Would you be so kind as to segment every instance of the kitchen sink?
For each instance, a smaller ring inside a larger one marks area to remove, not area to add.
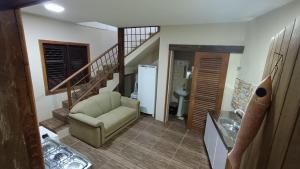
[[[240,123],[233,120],[231,119],[223,118],[219,120],[221,125],[222,125],[223,128],[230,134],[234,136],[236,136],[238,131],[240,128]]]

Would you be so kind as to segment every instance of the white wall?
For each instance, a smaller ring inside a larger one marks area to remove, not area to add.
[[[51,111],[61,107],[61,101],[66,100],[66,94],[58,94],[49,96],[45,96],[45,92],[43,79],[40,53],[38,41],[39,39],[72,42],[86,43],[90,44],[90,49],[91,59],[98,56],[107,49],[114,45],[117,41],[117,32],[115,32],[85,27],[74,24],[50,19],[33,15],[22,13],[22,17],[24,26],[25,36],[30,67],[33,84],[35,100],[36,104],[38,121],[41,121],[52,117]]]
[[[299,18],[300,14],[300,0],[295,0],[295,1],[272,11],[247,23],[211,24],[184,26],[165,26],[161,27],[159,62],[156,109],[156,120],[163,120],[164,114],[164,108],[165,104],[164,97],[166,89],[167,65],[169,44],[222,45],[245,45],[245,50],[240,61],[241,70],[237,73],[239,78],[247,82],[257,85],[261,80],[269,47],[271,38],[273,36],[281,30],[288,24],[292,23],[295,18]],[[232,85],[228,86],[227,80],[226,82],[227,87],[225,88],[222,109],[225,110],[230,109],[230,103],[228,102],[232,96]]]
[[[230,23],[226,24],[208,24],[200,25],[178,26],[161,26],[160,39],[159,66],[158,73],[157,93],[156,106],[156,119],[163,121],[164,116],[165,100],[167,77],[168,54],[169,50],[169,44],[181,44],[204,45],[244,45],[245,34],[245,23]]]
[[[119,83],[119,73],[114,73],[113,75],[113,79],[107,81],[107,83],[106,87],[104,87],[100,89],[99,90],[100,94],[102,92],[108,91],[112,91],[118,87]]]
[[[223,95],[223,99],[221,109],[223,111],[232,111],[233,109],[231,103],[233,95],[236,78],[238,77],[239,73],[240,62],[242,58],[243,54],[232,54],[234,53],[230,54],[229,62],[228,66],[226,79],[224,91]]]
[[[274,10],[268,13],[253,20],[247,24],[247,31],[245,45],[245,49],[243,58],[241,61],[241,67],[240,78],[245,81],[249,82],[256,85],[261,81],[264,68],[266,60],[271,38],[277,33],[281,30],[287,25],[292,23],[295,18],[300,16],[300,0],[295,0],[295,1],[284,6],[280,8]]]
[[[149,46],[145,49],[141,51],[140,52],[139,54],[134,56],[134,59],[131,60],[125,63],[125,75],[127,74],[136,73],[138,69],[138,65],[143,64],[148,65],[152,64],[152,66],[154,62],[158,60],[159,50],[159,40],[155,42],[153,42],[155,43]],[[125,61],[127,57],[131,57],[131,54],[130,56],[126,56]]]

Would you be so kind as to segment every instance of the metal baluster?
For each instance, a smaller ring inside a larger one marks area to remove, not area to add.
[[[106,73],[104,69],[104,66],[102,58],[104,57],[102,57],[100,58],[102,69],[103,74],[105,74]]]
[[[124,36],[124,40],[126,36],[126,40],[124,44],[124,51],[127,56],[128,52],[128,43],[129,39],[128,34],[128,29],[125,29],[124,33],[125,31]]]
[[[111,58],[110,58],[112,63],[112,67],[113,69],[115,65],[114,61],[113,57],[114,59],[114,53],[112,49],[111,51]]]
[[[72,107],[72,100],[71,87],[71,83],[69,80],[67,83],[67,89],[68,103],[68,107],[70,111]]]
[[[114,64],[117,65],[116,57],[115,57],[117,54],[117,48],[115,48],[117,47],[113,48],[113,51],[115,50],[115,52],[113,52],[113,56],[114,60]]]
[[[110,68],[112,69],[112,65],[110,55],[110,51],[108,51],[107,55],[108,53],[108,59],[110,64]],[[110,71],[111,71],[112,70],[110,70]]]
[[[131,34],[130,33],[131,39],[131,44],[129,54],[132,50],[133,46],[133,37],[132,32],[133,32],[132,28],[130,28]]]
[[[79,80],[79,81],[72,85],[74,86],[71,87],[76,87],[76,85],[77,85],[82,81],[89,76],[91,75],[87,74],[86,75]]]
[[[135,42],[135,45],[133,50],[135,50],[137,48],[138,44],[137,37],[136,28],[134,28],[134,36],[135,40],[134,38]]]
[[[81,76],[77,75],[77,78],[82,76],[86,76],[85,75],[83,71],[81,72],[80,73]],[[80,78],[79,83],[81,80]],[[75,77],[74,80],[76,79]],[[86,82],[86,81],[85,80],[85,82]]]
[[[141,46],[142,42],[141,37],[142,36],[141,29],[140,27],[139,29],[139,42]]]
[[[98,72],[99,69],[98,60],[96,60],[97,70]]]
[[[107,61],[106,54],[104,54],[105,62],[106,66],[105,64],[105,69],[106,69],[108,62]],[[109,73],[107,69],[106,72],[107,73]]]
[[[71,88],[75,97],[74,100],[77,100],[78,94],[77,95],[78,91],[76,91],[75,87],[73,87]],[[72,93],[71,96],[72,98]]]
[[[147,29],[148,28],[144,27],[144,33],[145,39],[143,40],[146,40],[147,36],[146,38],[147,34]]]

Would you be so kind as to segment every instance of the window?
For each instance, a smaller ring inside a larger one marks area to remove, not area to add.
[[[45,91],[46,95],[49,95],[65,91],[65,86],[63,86],[55,92],[50,92],[50,90],[66,79],[89,62],[89,45],[87,44],[63,42],[40,40],[41,59],[43,67],[43,71]],[[80,74],[74,78],[74,82],[88,75],[88,71]],[[74,83],[71,84],[74,85]]]

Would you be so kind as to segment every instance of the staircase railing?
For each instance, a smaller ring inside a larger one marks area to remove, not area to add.
[[[160,30],[160,27],[158,26],[144,26],[142,27],[128,27],[124,28],[124,50],[125,56],[129,55],[153,36],[157,34]]]
[[[106,80],[117,70],[118,66],[118,44],[116,44],[98,57],[77,71],[52,89],[49,91],[53,92],[62,87],[65,86],[67,91],[69,109],[71,109],[75,104],[84,99],[90,96],[98,93],[101,86],[106,85]]]

